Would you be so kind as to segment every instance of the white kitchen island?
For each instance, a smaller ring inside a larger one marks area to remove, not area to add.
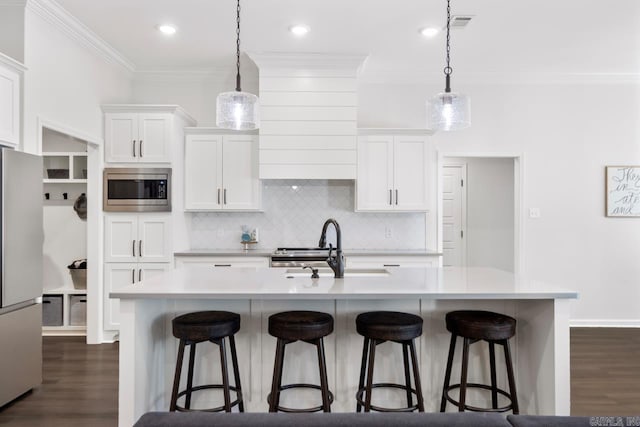
[[[498,270],[485,268],[401,268],[382,271],[360,271],[360,275],[336,279],[327,276],[312,280],[308,271],[301,275],[285,269],[265,268],[216,269],[195,267],[175,270],[111,293],[111,297],[120,299],[120,345],[119,426],[131,426],[145,411],[168,411],[178,344],[171,331],[171,320],[177,315],[198,310],[227,310],[242,314],[242,325],[236,339],[246,411],[267,411],[266,397],[270,388],[276,340],[267,333],[268,317],[275,312],[296,309],[325,311],[335,317],[334,333],[325,338],[329,385],[336,398],[331,409],[336,412],[354,411],[363,339],[355,331],[355,317],[362,312],[372,310],[393,310],[419,314],[424,320],[424,333],[417,344],[426,411],[438,411],[450,336],[445,327],[445,312],[458,309],[484,309],[506,314],[517,318],[517,333],[512,342],[519,402],[522,414],[570,415],[569,303],[578,293]],[[295,342],[287,348],[283,383],[319,381],[314,346]],[[403,382],[402,353],[398,345],[386,343],[379,346],[376,357],[375,381]],[[195,385],[220,381],[218,350],[213,343],[198,344]],[[471,347],[469,382],[488,381],[487,344],[478,343]],[[312,391],[281,396],[285,405],[290,406],[313,406],[320,398]],[[404,398],[401,394],[380,392],[376,397],[401,406]],[[505,389],[506,377],[501,356],[498,352],[499,386]],[[452,378],[458,382],[461,343],[459,343]],[[195,405],[209,405],[208,397],[194,398]],[[483,402],[485,396],[471,396],[477,402]]]

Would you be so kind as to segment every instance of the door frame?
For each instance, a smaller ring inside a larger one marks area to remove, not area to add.
[[[87,180],[87,227],[87,259],[91,260],[87,266],[87,313],[86,340],[87,344],[98,344],[103,342],[102,326],[102,287],[103,267],[102,263],[103,233],[103,213],[101,204],[102,196],[102,178],[104,142],[102,138],[93,136],[42,116],[37,116],[38,155],[42,155],[42,147],[43,133],[45,128],[79,139],[87,143],[87,167],[88,171]]]
[[[448,157],[496,158],[511,158],[514,162],[514,274],[523,274],[525,270],[524,251],[524,243],[525,239],[524,230],[524,182],[525,160],[524,153],[512,152],[473,152],[437,151],[437,207],[436,211],[437,215],[437,251],[443,252],[443,182],[442,175],[443,171],[444,159]]]
[[[462,265],[466,267],[467,263],[467,239],[466,235],[467,231],[467,163],[456,162],[454,163],[449,163],[446,165],[442,164],[442,170],[445,167],[456,167],[461,169],[461,173],[464,184],[461,198],[462,196],[461,228],[464,237],[461,239]],[[442,248],[443,255],[442,256],[442,262],[444,266],[444,253]],[[442,193],[440,196],[442,204]],[[438,211],[443,213],[443,209]],[[443,217],[441,213],[439,217]],[[444,164],[444,157],[443,162]]]

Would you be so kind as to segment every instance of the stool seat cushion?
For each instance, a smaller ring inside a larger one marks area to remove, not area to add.
[[[469,310],[461,310],[447,313],[445,318],[447,330],[455,335],[471,339],[494,341],[506,340],[514,336],[516,331],[516,319],[506,315],[487,311]]]
[[[177,317],[172,320],[173,334],[175,338],[196,342],[200,342],[209,340],[222,338],[233,335],[239,331],[241,318],[239,314],[225,311],[202,311],[185,314]]]
[[[270,316],[268,328],[269,334],[277,338],[294,341],[299,340],[312,340],[324,337],[332,333],[334,325],[334,320],[332,316],[326,313],[311,311],[288,311],[275,314]]]
[[[400,341],[412,340],[418,337],[422,334],[423,319],[419,316],[407,313],[388,311],[374,311],[359,314],[356,319],[356,326],[357,332],[361,335],[371,339],[381,340]]]

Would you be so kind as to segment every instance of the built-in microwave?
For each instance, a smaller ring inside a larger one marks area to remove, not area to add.
[[[105,168],[103,174],[103,211],[122,212],[158,212],[171,211],[171,169],[167,168]]]

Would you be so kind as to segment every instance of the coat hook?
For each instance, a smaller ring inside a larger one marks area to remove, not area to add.
[[[67,200],[68,198],[68,193],[64,192],[63,195],[64,200]]]
[[[50,200],[50,192],[49,194],[48,192],[44,194],[46,200]]]

